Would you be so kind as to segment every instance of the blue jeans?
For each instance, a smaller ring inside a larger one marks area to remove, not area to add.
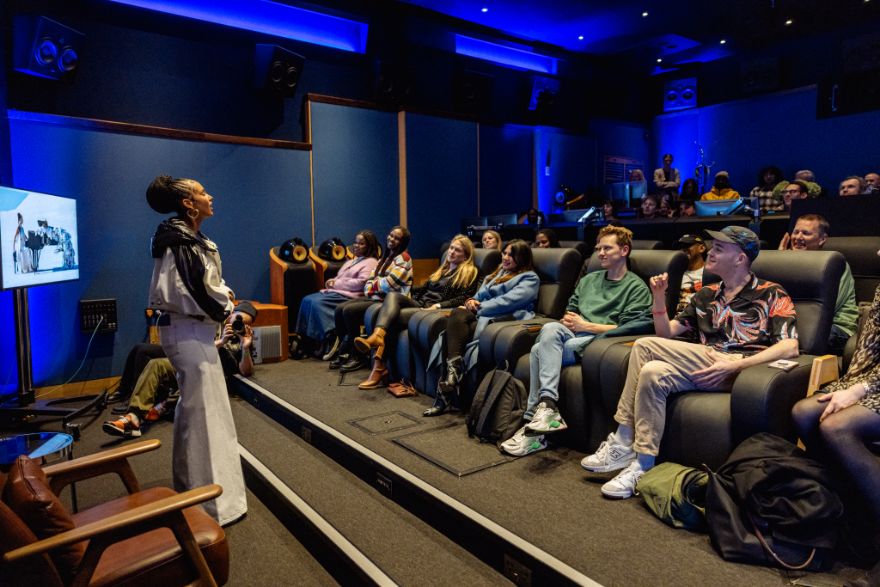
[[[543,326],[530,354],[530,385],[528,405],[524,418],[530,421],[538,403],[545,397],[558,402],[559,396],[558,388],[561,370],[564,366],[575,364],[580,358],[579,354],[595,335],[588,333],[575,333],[557,321]]]

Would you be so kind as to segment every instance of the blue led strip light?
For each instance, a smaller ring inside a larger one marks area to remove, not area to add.
[[[557,74],[557,59],[525,50],[505,46],[461,35],[455,35],[456,46],[455,50],[457,54],[473,57],[494,62],[506,66],[519,69],[524,69],[553,75]]]
[[[368,24],[328,15],[267,0],[109,0],[117,3],[161,12],[270,35],[363,54],[366,49]]]

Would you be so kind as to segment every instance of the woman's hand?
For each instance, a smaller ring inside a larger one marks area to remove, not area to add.
[[[827,406],[819,418],[820,422],[832,414],[843,410],[857,403],[866,394],[866,390],[863,384],[858,383],[846,389],[830,393],[822,394],[816,400],[820,402],[827,402]]]
[[[481,303],[477,299],[471,298],[466,301],[464,305],[465,309],[475,314],[479,311]]]
[[[441,309],[441,307],[440,303],[436,303],[426,308],[432,310],[437,310]]]
[[[334,277],[325,281],[325,288],[333,288],[335,281]]]

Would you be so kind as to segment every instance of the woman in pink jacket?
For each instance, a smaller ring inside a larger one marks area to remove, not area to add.
[[[294,356],[302,354],[307,348],[322,348],[325,338],[335,335],[334,313],[337,306],[352,299],[364,296],[364,286],[369,276],[376,267],[379,254],[378,239],[371,230],[361,230],[356,236],[350,248],[354,256],[342,266],[335,277],[327,280],[324,289],[303,298],[300,305],[295,334],[299,339],[291,349]],[[335,343],[328,346],[334,351]]]

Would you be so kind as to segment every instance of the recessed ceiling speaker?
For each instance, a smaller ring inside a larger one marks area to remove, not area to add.
[[[697,106],[697,78],[684,78],[686,79],[672,80],[665,83],[663,112],[669,112],[692,108]]]
[[[256,44],[255,52],[254,87],[263,89],[278,93],[286,97],[294,96],[305,62],[305,57],[276,45],[264,44]]]
[[[17,16],[14,21],[14,45],[13,58],[15,71],[43,78],[56,80],[72,78],[79,66],[81,53],[85,38],[84,34],[44,16]]]

